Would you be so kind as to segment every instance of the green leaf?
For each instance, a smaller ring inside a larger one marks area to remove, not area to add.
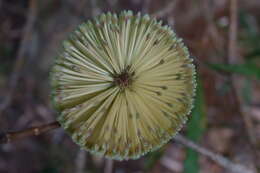
[[[194,151],[191,149],[187,149],[186,152],[186,158],[184,162],[184,173],[197,173],[201,172],[198,170],[200,169],[199,166],[198,160],[199,158],[198,153]]]
[[[227,72],[234,73],[247,76],[248,77],[252,77],[258,79],[260,79],[260,68],[258,64],[250,61],[251,62],[247,62],[244,64],[212,64],[208,63],[208,66],[212,69],[216,70],[217,71],[222,71]]]
[[[256,48],[254,49],[245,56],[245,58],[249,59],[252,58],[250,59],[255,58],[259,58],[260,56],[260,49],[258,48]],[[260,37],[259,38],[260,40]]]
[[[249,105],[251,103],[252,93],[252,84],[247,78],[244,82],[242,90],[241,94],[242,92],[242,96],[244,103],[244,104]]]
[[[196,99],[194,103],[194,108],[192,114],[192,116],[188,123],[187,132],[186,136],[193,141],[198,142],[202,136],[205,130],[206,126],[205,106],[203,92],[202,83],[198,80],[197,79],[198,83],[197,90]],[[198,173],[199,171],[199,165],[198,160],[199,158],[198,153],[188,148],[186,151],[186,158],[184,162],[184,173]]]

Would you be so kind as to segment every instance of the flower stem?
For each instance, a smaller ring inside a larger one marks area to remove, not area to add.
[[[37,136],[43,133],[60,127],[59,123],[56,121],[48,124],[47,124],[36,127],[32,127],[27,129],[15,132],[8,132],[0,135],[0,144],[3,144],[12,142],[16,140],[31,136]]]

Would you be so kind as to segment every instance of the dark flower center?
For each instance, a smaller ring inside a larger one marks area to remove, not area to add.
[[[118,86],[123,89],[124,88],[126,88],[131,84],[132,80],[132,75],[128,75],[130,74],[126,71],[125,71],[120,74],[115,76],[114,79],[114,83]]]

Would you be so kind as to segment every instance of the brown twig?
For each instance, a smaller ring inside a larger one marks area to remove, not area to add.
[[[254,162],[257,160],[257,156],[255,153],[257,142],[255,137],[254,126],[251,117],[247,115],[249,111],[247,109],[244,105],[243,99],[241,98],[239,85],[239,80],[237,80],[236,76],[235,76],[231,74],[230,79],[231,77],[231,86],[234,90],[234,96],[236,100],[238,110],[243,119],[245,126],[246,131],[249,139],[252,151],[252,154],[254,158],[251,162],[255,165],[253,166],[258,165]],[[238,4],[237,0],[231,0],[230,3],[230,21],[229,32],[228,53],[228,63],[230,64],[234,64],[238,63],[237,44],[238,21]]]
[[[237,29],[238,25],[237,20],[238,22],[237,0],[231,0],[230,5],[230,19],[229,38],[228,57],[228,63],[231,64],[235,64],[238,62],[237,59]],[[249,137],[250,143],[254,146],[256,145],[256,141],[254,132],[253,127],[254,129],[252,120],[247,114],[246,108],[243,105],[243,101],[240,95],[239,94],[240,92],[238,87],[239,85],[237,82],[237,81],[234,76],[231,76],[232,83],[232,87],[233,87],[235,92],[235,96],[237,99],[239,111],[243,118],[247,132]]]
[[[14,66],[13,71],[10,77],[9,86],[9,90],[5,100],[0,104],[0,115],[2,111],[8,107],[11,102],[13,98],[13,96],[19,77],[20,77],[22,68],[24,64],[25,59],[25,55],[28,43],[35,21],[36,17],[37,5],[37,0],[30,0],[29,11],[28,11],[26,23],[23,29],[23,36],[21,40],[20,46],[17,54],[16,59]]]
[[[59,123],[56,121],[45,125],[44,125],[36,127],[29,128],[21,131],[13,132],[3,133],[5,134],[0,135],[0,144],[10,143],[11,142],[20,139],[25,138],[31,136],[37,136],[43,133],[60,127]]]
[[[86,151],[79,149],[79,150],[76,157],[75,162],[76,162],[75,164],[76,168],[75,173],[83,173],[85,172],[85,168],[87,157],[86,158],[87,154]]]
[[[205,1],[205,2],[202,6],[202,11],[204,14],[205,18],[207,22],[207,33],[212,39],[212,40],[215,44],[215,48],[219,51],[223,50],[223,46],[222,46],[224,41],[222,37],[221,37],[217,27],[214,21],[214,16],[213,1],[211,0],[207,0],[209,1]]]
[[[230,17],[229,40],[228,57],[229,63],[232,64],[236,63],[236,59],[237,53],[236,55],[237,47],[237,43],[236,45],[237,39],[237,18],[237,0],[231,0],[230,3]]]
[[[176,4],[178,0],[170,0],[172,1],[165,6],[165,7],[151,15],[157,18],[159,18],[163,17],[172,11]]]
[[[113,160],[107,159],[105,162],[105,166],[104,170],[105,168],[104,173],[112,173],[113,171]]]
[[[244,165],[237,164],[222,156],[216,153],[209,151],[209,150],[202,147],[191,141],[180,135],[176,135],[174,138],[174,140],[182,144],[187,147],[192,149],[197,152],[209,158],[217,163],[221,166],[233,172],[240,173],[253,173],[255,172],[251,170],[243,166]]]

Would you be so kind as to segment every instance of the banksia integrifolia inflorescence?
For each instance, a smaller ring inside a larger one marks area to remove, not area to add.
[[[107,157],[120,160],[139,157],[144,154],[159,147],[171,139],[178,131],[184,123],[191,109],[195,86],[194,76],[195,70],[187,49],[182,42],[168,26],[162,26],[162,23],[152,19],[147,15],[133,15],[130,10],[119,15],[109,13],[100,15],[92,21],[81,24],[63,44],[63,47],[56,61],[51,74],[54,105],[59,112],[58,120],[64,129],[72,136],[73,140],[83,148],[92,152],[101,154]]]

